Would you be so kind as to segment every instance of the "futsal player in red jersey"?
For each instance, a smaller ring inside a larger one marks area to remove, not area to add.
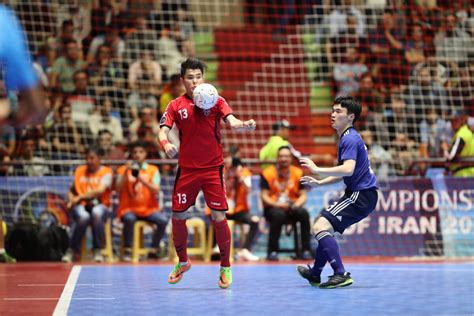
[[[193,98],[193,91],[199,84],[204,83],[204,73],[205,65],[200,59],[190,58],[181,64],[181,80],[185,88],[185,94],[171,101],[161,119],[160,123],[159,142],[169,158],[174,157],[178,152],[178,148],[168,141],[168,134],[175,123],[179,131],[180,139],[178,165],[172,200],[172,208],[173,212],[172,223],[173,240],[179,260],[168,277],[169,284],[175,284],[180,281],[184,273],[191,268],[191,263],[187,255],[187,243],[188,231],[186,226],[187,210],[194,204],[199,191],[202,189],[206,203],[211,210],[212,221],[221,257],[221,265],[218,284],[220,288],[228,288],[232,282],[232,274],[230,266],[230,250],[231,236],[225,214],[228,208],[223,176],[224,160],[222,151],[220,125],[222,120],[234,130],[254,130],[257,123],[253,120],[241,121],[234,116],[230,107],[223,97],[219,97],[215,106],[208,110],[201,109],[194,105]]]

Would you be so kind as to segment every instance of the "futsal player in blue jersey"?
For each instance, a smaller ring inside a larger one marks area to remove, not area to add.
[[[370,164],[366,147],[360,135],[353,127],[354,122],[359,118],[361,111],[361,104],[352,97],[339,97],[335,99],[331,116],[331,125],[337,132],[339,136],[338,155],[338,166],[325,168],[318,166],[308,158],[300,158],[300,164],[308,169],[314,174],[326,177],[320,180],[310,176],[301,177],[301,183],[310,186],[318,186],[333,183],[342,179],[346,185],[345,194],[328,208],[323,210],[312,227],[312,231],[318,241],[315,259],[313,266],[298,266],[297,270],[302,277],[309,281],[311,285],[323,288],[334,288],[347,286],[353,283],[350,273],[346,271],[342,262],[337,242],[333,236],[335,232],[343,233],[346,228],[360,221],[366,217],[375,209],[378,199],[376,178]],[[321,284],[321,272],[328,261],[334,271],[327,282]]]
[[[19,93],[20,107],[16,109],[11,108],[7,98],[0,96],[0,124],[8,120],[11,124],[21,127],[27,124],[35,124],[42,123],[46,113],[42,96],[38,88],[38,79],[33,67],[29,53],[26,46],[26,39],[21,26],[19,22],[11,10],[0,3],[0,70],[3,74],[6,88],[7,91],[14,91]]]
[[[0,125],[7,122],[17,127],[22,127],[28,124],[37,124],[43,122],[46,112],[41,92],[38,88],[38,80],[35,72],[33,68],[30,56],[26,47],[26,39],[19,23],[13,12],[0,3],[0,72],[2,72],[7,91],[14,91],[19,93],[19,97],[20,105],[18,109],[11,108],[7,98],[0,96]],[[15,260],[6,253],[4,247],[4,243],[3,222],[0,213],[0,262],[14,262]]]

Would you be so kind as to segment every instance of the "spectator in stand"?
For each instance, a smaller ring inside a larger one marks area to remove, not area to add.
[[[78,44],[77,45],[80,51],[80,55],[82,56],[82,42],[77,39],[74,35],[74,28],[73,21],[68,19],[69,20],[65,20],[61,23],[60,32],[60,33],[56,40],[57,55],[60,56],[66,56],[67,52],[67,44],[72,41],[73,41]]]
[[[119,119],[112,115],[112,111],[113,105],[112,100],[105,98],[98,107],[98,111],[89,117],[89,127],[95,139],[99,135],[99,131],[104,129],[109,131],[113,136],[113,144],[124,144],[124,137],[122,127]]]
[[[115,89],[120,89],[124,87],[124,74],[121,64],[112,58],[111,53],[111,48],[104,44],[98,47],[93,63],[89,65],[88,71],[91,85],[101,94],[106,93]]]
[[[243,166],[242,162],[239,156],[239,148],[235,146],[230,149],[230,155],[225,160],[225,175],[226,191],[229,208],[229,211],[225,213],[228,220],[233,220],[237,223],[247,224],[250,228],[245,238],[245,241],[240,250],[236,254],[237,258],[249,261],[257,261],[260,259],[251,252],[252,247],[255,243],[259,227],[260,217],[256,215],[252,215],[250,209],[248,202],[248,194],[251,189],[252,173],[249,168]]]
[[[279,241],[283,225],[291,223],[293,221],[300,222],[302,250],[301,259],[307,260],[312,258],[310,251],[310,217],[308,211],[303,207],[307,200],[306,190],[300,184],[300,179],[304,172],[298,167],[291,165],[292,159],[291,147],[283,146],[278,149],[277,155],[277,164],[270,166],[263,170],[261,177],[261,196],[264,207],[264,215],[270,226],[270,230],[268,240],[267,259],[273,261],[278,261]]]
[[[78,45],[74,40],[68,40],[65,45],[66,50],[65,55],[60,57],[54,62],[53,67],[51,71],[49,81],[52,88],[65,93],[69,93],[73,91],[74,87],[73,76],[75,72],[81,70],[86,67],[86,63],[82,59]]]
[[[56,40],[53,36],[50,36],[45,39],[43,44],[39,48],[35,58],[36,62],[40,65],[44,73],[49,74],[58,55],[57,51],[57,47]],[[49,80],[48,85],[49,87]]]
[[[140,53],[143,47],[147,47],[153,52],[155,61],[158,59],[158,49],[157,45],[158,41],[158,37],[156,31],[148,27],[147,18],[141,15],[135,18],[135,29],[129,33],[125,39],[125,53],[124,58],[127,64],[131,64],[140,58]]]
[[[345,59],[343,62],[334,64],[333,77],[337,86],[337,96],[353,96],[357,94],[359,90],[361,77],[365,74],[368,70],[367,66],[359,62],[357,53],[356,49],[352,47],[348,47],[346,50]]]
[[[259,161],[269,161],[276,160],[278,155],[278,150],[283,146],[288,146],[291,150],[293,156],[297,158],[301,157],[301,153],[295,149],[291,145],[288,140],[289,138],[289,132],[291,128],[290,123],[285,119],[275,122],[272,126],[273,134],[264,146],[259,153]],[[261,164],[262,170],[272,165],[270,164]]]
[[[329,64],[339,63],[342,62],[346,54],[346,50],[349,46],[355,48],[359,56],[359,62],[365,63],[367,53],[368,45],[367,38],[357,33],[358,22],[357,17],[351,14],[348,14],[346,19],[347,23],[347,30],[346,30],[331,37],[326,43],[325,49]]]
[[[457,159],[468,158],[474,158],[474,133],[470,126],[467,123],[468,117],[464,111],[457,111],[452,114],[451,124],[455,134],[452,139],[450,149],[444,152],[444,156],[450,163]],[[458,177],[474,177],[474,168],[471,163],[469,164],[463,163],[465,164],[452,164],[449,168],[453,176]]]
[[[92,225],[93,238],[94,260],[97,262],[102,262],[103,258],[101,251],[104,245],[104,226],[110,206],[110,194],[112,185],[113,175],[111,168],[102,165],[99,156],[98,150],[90,147],[85,153],[86,164],[77,167],[74,173],[74,180],[68,192],[68,203],[67,205],[74,223],[71,234],[69,247],[61,261],[68,262],[76,261],[80,253],[81,243],[88,225]]]
[[[180,74],[173,74],[170,78],[168,83],[164,86],[163,91],[160,98],[160,114],[164,113],[170,101],[178,97],[184,93],[184,88],[181,82],[180,78]]]
[[[449,60],[457,63],[462,62],[467,62],[469,54],[474,54],[474,42],[470,35],[458,27],[458,19],[453,12],[447,12],[445,18],[444,28],[436,34],[434,41],[436,51],[436,55],[439,60]]]
[[[88,37],[91,31],[91,6],[89,2],[79,2],[81,3],[62,4],[58,7],[57,18],[58,25],[62,25],[64,21],[68,20],[72,21],[73,29],[72,38],[76,40],[79,45]]]
[[[89,124],[89,118],[91,114],[95,108],[96,104],[95,96],[96,94],[94,89],[89,86],[88,81],[88,76],[85,70],[80,70],[75,72],[73,76],[74,86],[74,90],[66,96],[66,102],[71,105],[72,116],[72,120],[80,124]]]
[[[396,16],[393,11],[386,9],[383,15],[382,22],[369,36],[370,50],[372,57],[370,63],[373,65],[372,74],[378,78],[385,85],[385,89],[390,90],[404,82],[404,78],[401,65],[403,60],[403,45],[402,41],[403,35],[400,28],[396,23]]]
[[[378,179],[385,179],[390,176],[394,176],[395,172],[391,164],[393,159],[389,151],[385,150],[385,148],[379,144],[374,140],[374,136],[372,131],[368,130],[361,131],[360,134],[363,140],[366,145],[370,162],[375,174]]]
[[[109,46],[111,54],[111,58],[117,61],[117,62],[121,62],[124,55],[125,48],[125,44],[123,40],[119,36],[119,30],[114,27],[107,27],[105,34],[101,34],[94,37],[90,46],[87,56],[87,60],[88,64],[93,63],[96,57],[97,51],[101,45]]]
[[[385,106],[385,119],[387,127],[390,140],[391,142],[395,139],[397,134],[409,135],[418,135],[418,131],[416,130],[415,119],[414,114],[407,107],[407,105],[403,98],[398,94],[392,94],[390,98]]]
[[[99,152],[101,159],[108,160],[118,160],[125,159],[126,155],[124,151],[119,147],[115,146],[113,142],[113,136],[110,131],[105,129],[101,129],[98,133],[98,140],[97,140]]]
[[[6,149],[0,144],[0,162],[5,163],[7,163],[11,161],[11,158]],[[11,166],[7,165],[0,164],[0,176],[6,176],[10,174],[12,170]],[[1,257],[4,257],[4,253],[0,253]],[[1,260],[0,260],[0,262],[6,262]],[[3,246],[2,244],[2,248],[3,250]],[[2,258],[3,260],[6,258]],[[1,216],[0,218],[1,220]]]
[[[169,29],[166,28],[161,31],[161,35],[158,41],[158,45],[159,59],[160,65],[163,67],[166,78],[170,78],[171,74],[179,73],[180,67],[181,62],[185,59],[184,57],[178,48],[178,45],[174,38],[171,35]]]
[[[409,64],[408,75],[411,75],[416,65],[420,63],[424,63],[426,60],[426,54],[427,46],[425,42],[422,25],[416,24],[412,27],[412,31],[408,33],[412,36],[405,42],[405,61]]]
[[[365,17],[363,13],[353,5],[352,0],[341,0],[339,5],[336,1],[335,9],[329,14],[327,22],[330,28],[330,36],[336,36],[341,33],[345,32],[348,28],[347,21],[347,16],[351,15],[357,18],[357,35],[362,36],[366,36],[366,28]]]
[[[115,27],[118,31],[125,27],[128,22],[129,16],[126,10],[127,6],[128,0],[99,0],[97,1],[93,1],[92,7],[91,18],[92,25],[91,36],[93,37],[105,33],[106,29]]]
[[[139,143],[134,143],[131,147],[131,157],[134,161],[120,167],[117,172],[117,180],[116,184],[120,202],[117,216],[121,219],[124,224],[123,234],[125,251],[123,261],[131,261],[131,249],[134,229],[134,225],[137,220],[144,220],[157,226],[153,236],[153,249],[151,253],[153,257],[157,257],[160,247],[160,242],[165,232],[166,226],[169,220],[168,216],[161,212],[158,202],[158,197],[160,190],[160,173],[157,167],[149,164],[145,161],[147,156],[146,145]]]
[[[409,169],[411,166],[412,160],[419,157],[419,150],[416,142],[410,138],[408,134],[401,132],[396,132],[394,138],[391,143],[391,147],[389,151],[392,157],[393,157],[394,167],[398,176],[403,176],[408,174]]]
[[[147,155],[149,158],[156,159],[162,158],[163,154],[158,145],[157,140],[158,134],[160,129],[159,124],[156,117],[156,112],[153,108],[145,106],[142,109],[140,113],[139,118],[132,122],[132,123],[129,127],[129,141],[132,143],[136,142],[140,140],[145,143],[147,151]]]
[[[15,174],[19,176],[42,176],[49,175],[50,171],[49,166],[44,162],[46,161],[44,158],[35,156],[34,153],[37,146],[37,141],[34,137],[34,135],[29,135],[27,134],[20,140],[19,155],[16,160],[23,163],[27,163],[29,164],[16,165]]]
[[[361,102],[364,106],[359,118],[356,123],[356,126],[360,129],[366,127],[376,132],[380,136],[380,132],[385,130],[383,119],[383,96],[376,85],[370,73],[366,73],[361,77],[359,90],[355,98]],[[384,141],[379,138],[382,143],[388,143]]]
[[[474,53],[468,63],[460,63],[457,73],[451,76],[455,78],[453,78],[452,83],[446,90],[448,95],[447,98],[449,104],[449,108],[453,109],[458,108],[463,108],[471,112],[471,116],[474,116]]]
[[[153,55],[149,49],[143,49],[140,53],[140,59],[132,64],[129,69],[128,80],[129,87],[132,91],[129,97],[128,102],[133,118],[136,118],[137,114],[143,106],[147,105],[153,107],[154,111],[158,109],[158,98],[161,92],[162,76],[162,70],[160,64],[153,59]]]
[[[449,122],[444,119],[441,110],[434,107],[431,107],[426,109],[424,116],[419,125],[420,140],[420,153],[422,157],[442,157],[444,153],[448,148],[448,145],[450,141],[451,128]]]
[[[128,82],[131,90],[136,90],[139,88],[138,83],[139,80],[150,80],[152,84],[160,88],[162,81],[162,69],[159,63],[154,60],[152,51],[148,48],[143,48],[140,53],[140,59],[131,64],[129,71]],[[154,94],[160,94],[156,90]]]
[[[193,57],[195,54],[195,47],[193,39],[193,35],[196,29],[195,22],[192,16],[187,12],[187,6],[181,3],[178,7],[176,13],[176,19],[174,19],[171,28],[172,37],[176,40],[179,50],[184,57]]]
[[[85,146],[92,143],[91,134],[89,130],[85,130],[84,127],[79,126],[71,119],[71,106],[65,102],[59,109],[59,121],[55,122],[48,132],[49,140],[53,146],[52,158],[57,160],[68,159],[80,159],[82,154],[85,152]]]
[[[16,133],[16,131],[14,127],[10,125],[6,124],[1,124],[0,127],[0,145],[3,149],[7,151],[7,152],[10,157],[14,155],[17,144]]]
[[[444,112],[448,109],[447,95],[444,87],[434,80],[429,67],[425,66],[417,70],[413,82],[409,85],[408,89],[405,93],[405,99],[406,101],[408,114],[415,114],[418,122],[420,121],[421,116],[428,107],[435,107]]]

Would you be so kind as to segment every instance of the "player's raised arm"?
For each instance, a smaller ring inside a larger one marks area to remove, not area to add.
[[[226,117],[226,122],[231,128],[235,130],[242,131],[255,130],[256,128],[256,122],[252,119],[245,121],[240,121],[242,120],[236,118],[234,115],[231,114]]]
[[[301,166],[309,169],[313,174],[317,174],[325,176],[339,177],[343,177],[352,176],[355,168],[356,162],[355,160],[345,160],[343,164],[338,166],[332,167],[328,167],[326,168],[317,166],[310,158],[302,158],[298,161],[300,161]]]

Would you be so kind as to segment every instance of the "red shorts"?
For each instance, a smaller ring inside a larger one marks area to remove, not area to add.
[[[176,176],[172,200],[172,210],[175,212],[183,212],[195,204],[196,198],[200,190],[202,190],[204,195],[205,201],[209,208],[220,211],[227,211],[228,207],[226,197],[226,190],[223,175],[223,166],[221,166],[203,169],[185,169],[179,168]]]

